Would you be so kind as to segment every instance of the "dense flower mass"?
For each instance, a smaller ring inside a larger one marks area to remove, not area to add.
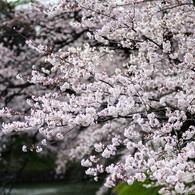
[[[96,181],[103,172],[108,173],[105,183],[106,187],[113,187],[119,182],[126,182],[131,185],[135,180],[140,181],[151,180],[153,186],[161,186],[159,193],[164,194],[184,194],[195,193],[195,59],[195,6],[191,0],[111,0],[107,1],[97,0],[62,0],[59,4],[49,7],[45,7],[39,3],[31,4],[32,8],[39,11],[42,15],[45,26],[49,29],[54,22],[56,27],[65,31],[64,36],[53,29],[48,35],[48,40],[39,38],[26,40],[26,44],[37,52],[40,64],[33,64],[32,71],[28,77],[20,70],[20,78],[24,82],[36,87],[37,91],[29,90],[30,96],[26,102],[31,109],[29,114],[24,115],[24,119],[3,123],[2,130],[5,135],[13,131],[31,131],[37,128],[44,138],[40,144],[36,146],[37,152],[41,152],[51,139],[58,139],[60,143],[60,149],[58,149],[57,172],[63,172],[68,161],[81,160],[81,166],[88,167],[85,174],[93,176]],[[1,108],[0,116],[12,118],[15,113],[11,108]],[[10,52],[4,61],[13,61]],[[2,44],[0,52],[8,53]],[[28,150],[28,146],[23,146],[24,153]],[[54,43],[53,50],[47,45]],[[1,68],[1,72],[7,71],[6,67]],[[13,70],[13,77],[18,73]]]

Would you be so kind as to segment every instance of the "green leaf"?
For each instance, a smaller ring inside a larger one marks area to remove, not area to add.
[[[126,184],[128,183],[121,183],[116,186],[113,190],[113,192],[117,194],[118,195],[159,195],[158,190],[162,187],[153,187],[147,188],[142,185],[147,184],[151,183],[149,182],[151,181],[144,182],[140,182],[136,181],[131,185]]]

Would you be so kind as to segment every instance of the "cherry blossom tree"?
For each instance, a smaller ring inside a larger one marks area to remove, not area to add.
[[[84,32],[74,30],[69,24],[68,20],[71,20],[72,15],[70,18],[63,15],[59,15],[54,18],[48,18],[48,16],[34,10],[22,7],[15,9],[13,4],[0,1],[0,70],[0,129],[3,123],[11,122],[16,120],[21,121],[24,115],[28,115],[30,111],[30,107],[26,102],[26,100],[33,101],[31,96],[38,96],[50,91],[56,90],[51,87],[34,85],[27,80],[31,77],[32,67],[36,66],[39,71],[44,71],[44,68],[52,66],[48,63],[46,63],[42,60],[46,54],[39,53],[35,50],[28,47],[25,42],[28,39],[43,43],[48,45],[48,52],[54,51],[73,43],[82,36]],[[20,150],[21,146],[19,145],[28,143],[30,147],[29,148],[33,151],[35,146],[43,140],[43,138],[36,128],[32,131],[19,132],[13,131],[5,135],[1,130],[0,133],[0,154],[1,178],[3,174],[4,179],[0,179],[1,186],[0,190],[0,194],[3,194],[4,187],[11,187],[19,175],[29,162],[33,153],[29,155],[25,153],[17,156],[17,163],[15,155],[17,149]],[[52,143],[45,148],[41,155],[42,156],[53,158],[56,154],[56,147],[57,143]],[[10,172],[10,170],[18,170],[15,172]],[[4,177],[4,173],[8,174]],[[50,37],[48,36],[50,32]]]
[[[44,6],[37,2],[30,6],[40,14],[38,18],[41,36],[27,37],[25,47],[32,48],[24,55],[37,55],[41,58],[33,64],[27,77],[22,70],[17,77],[25,84],[33,87],[26,101],[31,111],[20,115],[20,120],[14,120],[14,111],[9,108],[2,108],[1,117],[11,117],[11,122],[3,122],[2,127],[2,132],[7,135],[14,131],[21,132],[30,132],[36,130],[44,139],[34,147],[40,153],[54,139],[59,140],[58,157],[56,161],[58,174],[65,171],[67,163],[71,161],[81,161],[82,166],[87,167],[86,174],[92,176],[96,181],[104,173],[108,173],[104,186],[113,187],[120,182],[126,182],[130,185],[135,181],[143,181],[150,180],[152,186],[160,186],[159,194],[186,194],[195,193],[195,139],[195,34],[194,30],[195,24],[194,1],[188,0],[114,0],[110,1],[94,0],[89,1],[83,0],[61,0],[58,4],[51,6]],[[28,151],[31,146],[23,145],[23,152]],[[5,60],[13,60],[10,54]]]

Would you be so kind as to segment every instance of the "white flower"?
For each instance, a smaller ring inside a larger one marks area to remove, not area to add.
[[[91,163],[88,159],[86,160],[82,159],[81,161],[81,165],[85,167],[91,167],[92,165],[92,161]]]
[[[88,175],[97,176],[97,172],[95,168],[89,168],[84,172]]]
[[[105,146],[101,143],[97,144],[97,142],[94,146],[94,147],[97,153],[98,152],[102,152],[104,147]]]
[[[23,145],[22,150],[23,152],[27,152],[27,148],[26,145]]]
[[[69,83],[66,82],[60,87],[61,91],[64,91],[70,87]]]
[[[38,146],[36,148],[36,152],[38,153],[42,151],[42,147]]]
[[[58,139],[62,140],[64,137],[62,133],[57,133],[56,136]]]
[[[134,178],[133,177],[129,177],[127,181],[128,184],[131,185],[133,184],[134,180]]]
[[[44,139],[41,141],[42,145],[46,146],[47,144],[47,143],[46,139]]]
[[[190,53],[186,53],[184,57],[184,61],[188,64],[189,64],[193,63],[194,59],[192,54]]]
[[[165,41],[167,42],[163,42],[163,52],[168,53],[166,52],[170,52],[171,48],[171,46],[170,41]]]
[[[92,156],[90,156],[90,160],[94,163],[97,163],[99,159],[94,155]]]
[[[177,182],[175,186],[175,189],[177,193],[183,193],[185,186],[183,183]]]
[[[113,187],[114,186],[115,186],[114,182],[110,179],[112,178],[108,178],[107,177],[106,182],[104,185],[109,188]]]
[[[106,158],[110,158],[110,157],[112,153],[112,151],[110,149],[109,151],[107,147],[103,152],[102,155],[102,157]]]
[[[146,175],[143,173],[137,173],[136,172],[135,177],[138,181],[144,182],[146,179]]]

